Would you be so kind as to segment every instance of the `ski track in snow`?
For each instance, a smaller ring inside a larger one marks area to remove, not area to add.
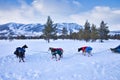
[[[83,56],[82,54],[75,51],[74,48],[70,49],[68,47],[64,46],[66,49],[65,49],[63,58],[59,61],[54,60],[56,59],[51,59],[51,55],[49,51],[47,51],[47,47],[45,45],[46,51],[42,51],[38,50],[39,51],[30,50],[28,55],[26,51],[26,56],[25,61],[27,62],[23,62],[19,63],[18,60],[15,55],[11,54],[6,56],[0,57],[0,80],[120,80],[120,54],[115,54],[111,52],[111,51],[107,49],[109,47],[106,44],[102,43],[101,46],[105,45],[107,48],[105,49],[102,48],[102,50],[95,50],[97,51],[93,52],[93,56],[89,57],[87,56]],[[52,41],[49,45],[55,45],[54,41],[53,43]],[[70,43],[63,42],[63,44],[70,45]],[[93,44],[91,45],[97,49],[94,44],[98,45],[98,43]],[[60,44],[56,43],[57,45],[57,46],[61,45],[62,42],[60,42]],[[114,41],[110,43],[107,43],[110,45],[115,42]],[[87,45],[92,43],[86,43]],[[75,43],[80,43],[76,41]],[[75,41],[71,41],[69,42],[73,42]],[[33,45],[31,44],[27,43],[30,45]],[[77,45],[75,48],[78,47]],[[117,41],[116,44],[118,44]],[[74,45],[72,44],[71,44],[72,46]],[[15,43],[17,42],[16,40]],[[84,42],[79,42],[82,43]],[[43,45],[45,44],[40,44]],[[32,42],[34,42],[33,40]],[[98,48],[100,48],[99,46]],[[33,55],[32,53],[33,51]]]

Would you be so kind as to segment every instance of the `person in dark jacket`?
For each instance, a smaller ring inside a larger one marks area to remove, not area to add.
[[[82,51],[82,54],[85,55],[86,55],[87,52],[88,54],[88,56],[92,56],[91,51],[92,51],[92,47],[88,46],[84,46],[79,48],[78,47],[78,52]]]

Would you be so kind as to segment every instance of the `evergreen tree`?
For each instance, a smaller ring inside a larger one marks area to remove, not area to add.
[[[84,34],[82,29],[80,29],[78,33],[78,39],[81,40],[83,39]]]
[[[78,33],[74,32],[71,34],[71,39],[75,39],[73,40],[78,39]]]
[[[69,39],[72,39],[72,35],[73,31],[70,29],[69,35]]]
[[[64,26],[62,30],[62,35],[66,36],[68,32],[66,28]]]
[[[46,23],[44,26],[45,28],[43,30],[43,35],[46,41],[47,40],[49,44],[51,38],[54,38],[52,39],[56,38],[56,33],[57,33],[56,29],[57,31],[56,26],[58,25],[53,25],[53,22],[51,18],[50,17],[49,15]]]
[[[84,30],[83,35],[84,33],[83,37],[86,42],[88,42],[90,39],[90,34],[91,32],[90,27],[90,23],[87,21],[86,20],[84,27],[85,27]]]
[[[67,38],[68,31],[66,31],[68,30],[64,27],[63,26],[62,33],[61,37],[62,39]]]
[[[106,23],[105,24],[103,20],[100,24],[99,32],[100,42],[103,42],[103,39],[107,39],[106,40],[108,39],[108,35],[109,31],[108,27]]]
[[[92,42],[96,41],[98,38],[98,30],[97,30],[95,25],[93,24],[92,23],[91,30],[91,36]]]

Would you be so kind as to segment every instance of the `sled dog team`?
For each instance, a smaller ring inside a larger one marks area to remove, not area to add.
[[[56,61],[61,59],[63,56],[63,49],[61,48],[57,48],[49,47],[49,51],[50,50],[52,55],[52,59],[55,58],[56,60]],[[18,59],[19,57],[19,62],[23,61],[24,63],[25,53],[25,49],[29,47],[26,45],[25,45],[21,47],[17,47],[14,53],[15,54]],[[91,56],[92,56],[91,51],[92,51],[92,47],[88,46],[85,46],[78,48],[78,52],[82,51],[82,53],[85,57],[86,53],[88,54],[88,57]],[[110,48],[111,51],[116,53],[120,53],[120,45],[115,48]],[[59,58],[57,58],[57,56],[58,54]]]
[[[51,51],[52,59],[55,58],[56,60],[56,61],[61,59],[62,57],[63,59],[63,49],[61,48],[57,48],[49,47],[49,49],[47,50]],[[24,62],[25,54],[25,49],[29,47],[26,45],[25,45],[21,47],[17,47],[14,53],[15,54],[18,59],[19,57],[19,62],[23,61],[24,63],[25,61]],[[91,51],[92,51],[92,47],[85,46],[83,47],[78,48],[78,52],[82,51],[82,53],[85,57],[86,53],[88,53],[88,56],[92,56]],[[57,59],[57,54],[59,56]]]

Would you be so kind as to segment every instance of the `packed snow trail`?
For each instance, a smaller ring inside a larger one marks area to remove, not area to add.
[[[114,46],[119,43],[119,41],[109,41],[105,43],[97,43],[98,42],[92,43],[88,43],[77,41],[65,41],[60,40],[53,42],[49,43],[51,44],[46,43],[43,41],[33,41],[35,40],[27,42],[28,41],[22,41],[21,40],[21,44],[23,44],[26,42],[29,46],[28,50],[27,48],[26,51],[26,55],[25,62],[18,63],[20,62],[12,52],[8,55],[7,53],[3,56],[0,57],[0,80],[119,80],[120,78],[120,54],[116,54],[112,53],[109,49],[110,45]],[[63,48],[64,50],[64,54],[63,58],[59,61],[54,60],[56,59],[51,59],[51,55],[47,48],[50,46],[59,46]],[[87,56],[83,56],[80,51],[80,53],[77,52],[77,47],[78,49],[79,45],[84,45],[91,45],[93,48],[93,56],[89,57]],[[7,47],[6,46],[6,51],[8,49],[10,45],[17,44],[18,44],[19,41],[14,41],[12,42],[7,42],[9,46]],[[13,45],[11,49],[16,47],[14,46]],[[41,43],[40,45],[37,43]],[[5,51],[4,49],[2,52]],[[14,51],[16,49],[12,50]],[[73,46],[71,47],[68,46]]]

